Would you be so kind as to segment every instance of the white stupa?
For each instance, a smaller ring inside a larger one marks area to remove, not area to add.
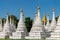
[[[33,25],[34,27],[38,14],[36,13],[33,20]],[[30,32],[35,29],[31,28]]]
[[[55,28],[54,32],[51,33],[51,37],[47,39],[49,39],[60,40],[60,15],[57,22],[57,26]]]
[[[50,25],[49,31],[54,31],[54,30],[56,26],[55,14],[55,10],[53,9],[52,8],[53,13],[52,11],[53,14],[52,21]]]
[[[2,19],[0,17],[0,32],[3,31],[2,23]]]
[[[0,38],[5,38],[7,36],[11,36],[12,34],[11,28],[8,18],[8,14],[7,12],[6,19],[6,24],[5,22],[3,30],[4,31],[0,32]]]
[[[3,27],[4,36],[7,32],[10,37],[12,34],[12,32],[10,24],[8,18],[8,12],[7,14],[6,17],[7,15],[6,19],[6,23],[4,25],[4,29]]]
[[[43,27],[43,26],[40,16],[40,6],[38,6],[38,13],[37,13],[35,18],[34,21],[33,25],[29,34],[29,38],[32,39],[41,39],[41,34]]]
[[[55,35],[56,34],[55,31],[56,31],[56,25],[58,25],[56,24],[56,20],[55,20],[55,13],[53,8],[53,18],[52,18],[52,21],[49,30],[48,30],[50,33],[51,36],[49,38],[46,38],[48,40],[48,39],[53,39],[54,38],[55,39],[55,36],[57,36],[57,35]],[[55,35],[55,36],[54,35]]]
[[[21,10],[20,13],[20,19],[18,23],[18,26],[16,32],[14,32],[12,36],[9,38],[16,39],[24,39],[27,34],[27,30],[25,25],[24,20],[23,10]]]

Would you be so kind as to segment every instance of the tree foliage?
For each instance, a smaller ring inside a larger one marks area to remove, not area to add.
[[[25,24],[28,32],[30,32],[32,25],[32,19],[30,17],[26,17],[25,20]]]
[[[56,18],[55,16],[56,23],[57,21],[59,16],[58,16]]]

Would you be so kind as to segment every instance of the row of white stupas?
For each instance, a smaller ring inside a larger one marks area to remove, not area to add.
[[[54,9],[52,13],[53,13],[52,21],[51,24],[49,23],[49,17],[47,18],[47,24],[46,25],[43,25],[41,18],[40,18],[40,7],[38,6],[37,14],[35,16],[33,20],[33,25],[32,25],[31,31],[28,33],[24,22],[24,14],[23,14],[23,10],[20,11],[20,20],[19,19],[18,26],[17,26],[17,29],[15,28],[15,25],[13,24],[13,22],[11,22],[13,20],[10,18],[10,23],[8,19],[8,13],[6,18],[6,23],[4,24],[4,27],[2,28],[2,20],[0,19],[0,31],[2,31],[0,32],[0,38],[5,38],[6,37],[9,36],[9,38],[11,38],[11,39],[41,39],[41,38],[46,38],[46,39],[60,39],[60,15],[58,19],[57,24],[55,19],[55,12],[54,12]],[[14,31],[16,31],[14,32]],[[29,34],[29,35],[28,35]],[[28,35],[28,36],[27,35]]]

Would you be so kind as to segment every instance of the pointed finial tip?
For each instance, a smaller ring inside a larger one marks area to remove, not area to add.
[[[52,11],[55,11],[55,8],[52,8]]]
[[[40,5],[38,5],[38,9],[40,9]]]
[[[8,11],[6,11],[6,15],[8,15]]]
[[[21,7],[20,12],[23,12],[23,9]]]

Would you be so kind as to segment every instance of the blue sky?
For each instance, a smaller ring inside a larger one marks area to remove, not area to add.
[[[52,19],[52,8],[55,8],[55,12],[56,16],[58,16],[60,12],[60,0],[0,0],[0,17],[5,18],[6,16],[6,12],[8,9],[8,14],[11,15],[11,14],[15,15],[19,20],[20,16],[19,12],[20,14],[20,11],[21,7],[22,8],[24,12],[24,17],[31,16],[29,17],[33,18],[35,13],[37,10],[38,5],[40,5],[41,18],[43,18],[44,14],[45,11],[47,16],[49,13],[50,15],[50,19]]]

